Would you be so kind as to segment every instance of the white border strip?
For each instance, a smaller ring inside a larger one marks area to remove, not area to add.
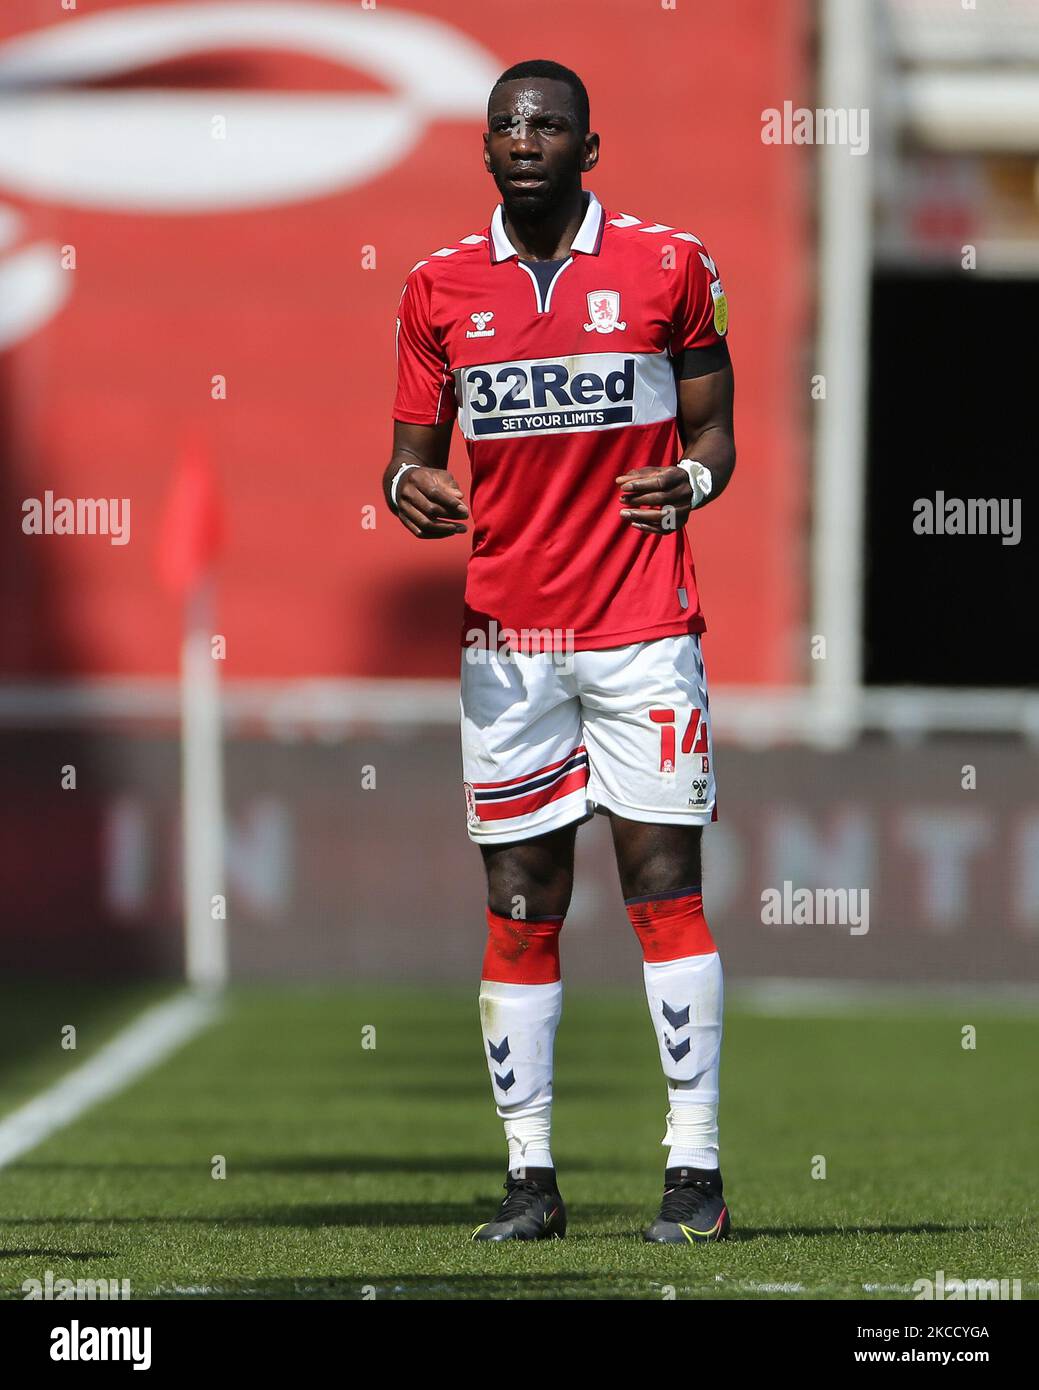
[[[872,730],[910,741],[938,732],[1014,734],[1039,742],[1039,691],[1023,689],[957,689],[918,687],[873,687],[861,691],[840,741],[824,717],[826,696],[812,688],[712,686],[711,693],[713,731],[720,742],[762,746],[789,742],[819,746],[847,743]],[[371,729],[384,733],[434,727],[458,728],[459,692],[456,680],[305,679],[292,681],[227,681],[221,693],[226,730],[290,740],[313,735],[335,739]],[[179,683],[174,679],[117,677],[94,680],[46,683],[0,682],[0,728],[63,728],[75,724],[176,723],[179,719]]]
[[[727,999],[736,1011],[766,1017],[816,1018],[848,1016],[868,1012],[946,1013],[963,1009],[989,1008],[1003,1015],[1028,1016],[1039,1014],[1039,986],[1022,983],[980,982],[923,982],[916,984],[888,981],[781,978],[736,980],[727,989]]]
[[[898,118],[914,140],[931,150],[951,151],[958,155],[970,152],[1034,155],[1036,144],[1035,134],[1039,121],[1039,77],[1029,68],[994,68],[968,71],[930,70],[909,71],[900,75],[894,89]]]
[[[817,281],[818,319],[813,370],[826,378],[826,397],[812,403],[815,420],[812,480],[812,522],[810,534],[811,634],[826,639],[826,658],[809,662],[818,697],[817,723],[835,746],[847,741],[857,717],[863,670],[862,625],[864,575],[865,456],[872,237],[873,152],[855,156],[847,146],[823,143],[818,150],[818,208],[819,230]],[[871,104],[875,16],[866,0],[823,0],[819,13],[820,42],[819,91],[820,107],[869,110]]]
[[[68,1076],[0,1120],[0,1169],[11,1163],[81,1116],[89,1108],[117,1094],[213,1023],[220,1013],[219,998],[199,993],[183,993],[146,1011]]]

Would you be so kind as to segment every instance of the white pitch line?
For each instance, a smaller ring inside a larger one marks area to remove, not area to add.
[[[759,978],[733,982],[729,991],[730,1002],[740,1011],[766,1017],[844,1017],[868,1010],[871,1014],[879,1010],[945,1013],[984,1006],[1033,1017],[1039,1010],[1039,988],[1033,985],[991,984],[965,991],[964,986],[925,984],[909,985],[892,982],[867,981],[809,980],[780,978],[768,979]]]
[[[183,993],[144,1012],[72,1073],[0,1120],[0,1169],[31,1150],[93,1106],[118,1093],[214,1022],[220,1012],[219,998],[205,993]]]

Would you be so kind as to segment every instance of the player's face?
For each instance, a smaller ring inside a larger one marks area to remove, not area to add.
[[[520,79],[500,86],[493,94],[488,114],[488,130],[484,137],[486,166],[493,176],[507,210],[512,207],[529,217],[551,207],[580,181],[580,174],[595,164],[589,158],[588,143],[598,138],[580,132],[569,86],[549,79]]]

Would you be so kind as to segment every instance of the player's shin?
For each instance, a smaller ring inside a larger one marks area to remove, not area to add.
[[[485,1051],[498,1115],[504,1120],[510,1171],[553,1168],[551,1137],[553,1049],[562,1003],[558,942],[563,917],[515,920],[487,910],[488,940],[480,992],[480,1012]]]
[[[700,890],[688,888],[651,898],[627,899],[628,915],[643,947],[646,994],[668,1090],[669,1109],[664,1144],[669,1150],[666,1169],[718,1170],[719,1166],[718,1122],[719,1068],[722,1033],[723,982],[720,958],[703,914]]]

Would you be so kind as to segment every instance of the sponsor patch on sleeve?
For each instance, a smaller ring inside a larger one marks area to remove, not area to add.
[[[711,281],[710,289],[714,302],[714,326],[716,331],[720,336],[724,336],[727,330],[728,322],[728,313],[726,296],[720,279]]]

